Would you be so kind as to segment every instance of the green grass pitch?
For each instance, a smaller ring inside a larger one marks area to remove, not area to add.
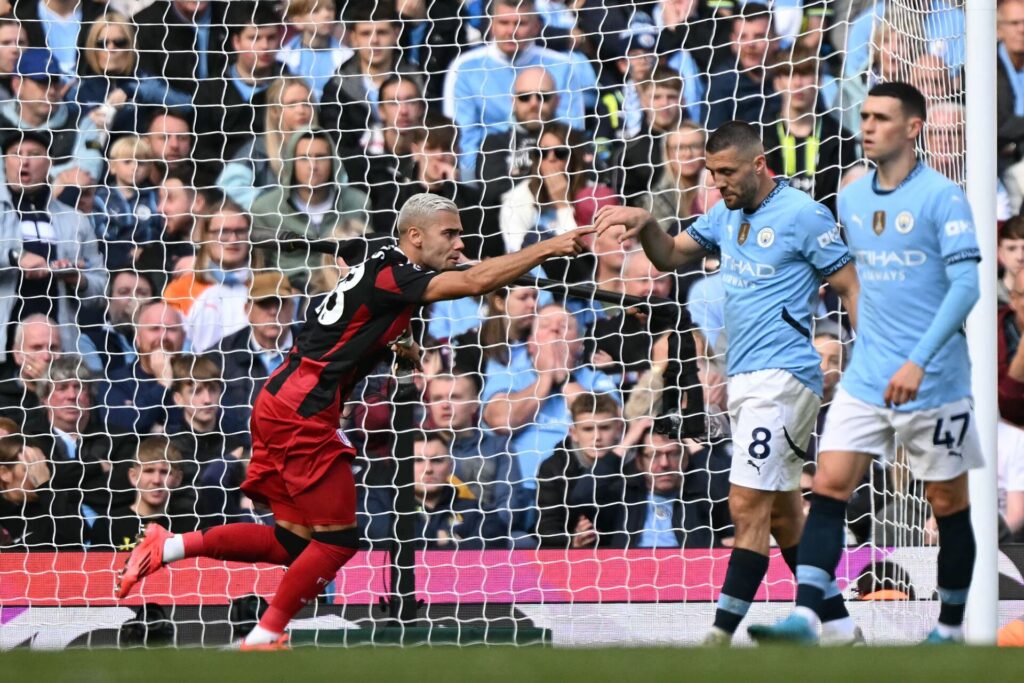
[[[205,681],[253,683],[263,681],[307,683],[322,680],[365,683],[438,682],[494,683],[508,681],[553,681],[560,683],[608,681],[656,683],[675,681],[747,683],[852,682],[860,683],[953,681],[975,683],[1020,680],[1024,667],[1024,650],[940,646],[936,647],[829,649],[794,648],[684,649],[572,649],[495,647],[375,648],[302,648],[280,653],[244,653],[189,649],[70,651],[48,653],[17,651],[0,654],[0,680],[57,683],[157,682],[194,683]]]

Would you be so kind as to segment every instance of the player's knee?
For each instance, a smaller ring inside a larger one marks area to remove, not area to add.
[[[275,538],[293,560],[297,558],[305,549],[309,545],[310,540],[299,535],[277,523],[274,530],[275,532]]]
[[[931,483],[926,486],[926,498],[931,506],[935,517],[947,517],[957,513],[969,507],[969,500],[966,487],[957,486],[954,482],[942,482],[940,483]]]
[[[350,527],[345,529],[324,531],[314,531],[312,535],[312,540],[324,544],[349,549],[358,549],[360,540],[358,529],[355,527]]]
[[[733,523],[736,528],[737,535],[744,535],[748,533],[768,533],[771,525],[771,504],[763,501],[746,497],[730,496],[729,505],[730,512]]]

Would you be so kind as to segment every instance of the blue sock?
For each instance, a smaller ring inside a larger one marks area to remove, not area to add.
[[[747,549],[737,548],[732,551],[721,595],[717,604],[714,626],[732,635],[746,614],[767,571],[769,563],[768,557]]]
[[[937,564],[938,591],[941,602],[938,623],[950,626],[960,626],[963,621],[967,598],[972,576],[976,553],[976,544],[970,517],[970,508],[948,516],[936,518],[939,534],[939,548]]]
[[[849,612],[845,606],[845,602],[833,578],[817,613],[819,618],[823,623],[849,617]],[[797,564],[798,546],[791,546],[787,548],[781,548],[781,553],[785,561],[796,577],[797,571]]]
[[[843,544],[843,533],[847,502],[811,493],[810,500],[810,510],[798,551],[798,564],[796,575],[798,584],[796,605],[809,608],[820,615],[822,605],[830,591],[834,572],[841,555]]]

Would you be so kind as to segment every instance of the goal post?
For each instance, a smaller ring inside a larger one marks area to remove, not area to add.
[[[994,644],[998,627],[999,582],[998,559],[997,423],[999,419],[997,351],[997,304],[996,211],[997,180],[996,171],[996,63],[991,46],[996,45],[996,0],[965,0],[967,48],[965,70],[966,98],[966,191],[974,216],[982,258],[979,272],[981,297],[968,319],[973,392],[985,467],[969,474],[972,517],[978,551],[967,609],[967,639],[974,644]]]

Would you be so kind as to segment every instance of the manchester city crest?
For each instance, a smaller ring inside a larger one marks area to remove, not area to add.
[[[904,211],[899,213],[895,222],[895,229],[901,234],[907,234],[914,228],[914,219],[913,214],[909,211]]]
[[[768,248],[774,243],[775,235],[774,231],[769,226],[760,230],[757,235],[757,242],[760,247],[764,248]]]

